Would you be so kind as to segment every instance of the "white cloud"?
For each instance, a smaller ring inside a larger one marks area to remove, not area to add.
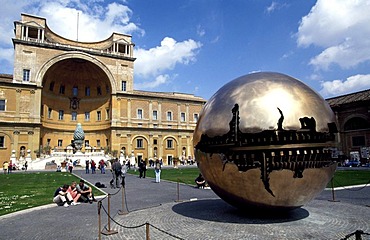
[[[47,19],[47,22],[51,30],[64,37],[74,40],[77,38],[77,14],[78,16],[78,41],[100,41],[107,38],[114,32],[128,34],[132,34],[136,32],[143,36],[144,30],[140,29],[136,24],[130,22],[130,19],[132,12],[128,7],[114,2],[104,7],[95,4],[91,5],[80,4],[77,6],[70,7],[71,1],[65,1],[61,2],[50,2],[41,6],[39,14]]]
[[[200,26],[202,25],[198,25],[197,28],[197,32],[198,36],[202,37],[203,36],[205,35],[205,30]]]
[[[265,11],[269,14],[284,7],[285,7],[289,6],[285,3],[281,4],[282,3],[278,3],[274,1],[273,1],[270,6],[267,7]]]
[[[0,22],[0,53],[13,47],[11,39],[14,37],[14,27],[13,22],[19,20],[21,12],[46,18],[48,26],[56,33],[62,36],[73,40],[77,40],[77,12],[79,15],[79,24],[78,41],[100,41],[105,39],[110,36],[113,32],[128,34],[132,34],[136,33],[142,36],[146,33],[136,24],[131,21],[132,11],[125,5],[114,2],[107,5],[103,5],[104,1],[100,0],[85,1],[77,0],[22,0],[16,1],[0,0],[1,7],[0,12],[1,15]],[[3,53],[0,57],[1,61],[9,59],[3,59]]]
[[[168,82],[170,78],[171,77],[167,74],[163,74],[165,75],[160,75],[156,77],[154,81],[150,82],[137,83],[137,85],[135,82],[135,89],[153,89]]]
[[[346,94],[366,89],[370,89],[370,74],[362,75],[358,74],[360,75],[356,75],[349,77],[345,80],[338,80],[328,81],[321,83],[321,88],[320,92],[323,96],[327,97]]]
[[[137,59],[135,62],[135,75],[145,78],[156,76],[168,70],[172,70],[178,64],[184,64],[186,65],[196,60],[195,56],[196,56],[198,50],[201,48],[202,44],[191,39],[181,42],[177,42],[173,38],[165,37],[161,42],[160,46],[155,47],[147,50],[146,49],[138,48],[135,52],[135,56]]]
[[[369,26],[370,18],[370,1],[366,0],[344,0],[340,1],[334,0],[318,0],[315,6],[311,9],[310,13],[302,18],[297,34],[297,43],[299,47],[306,47],[312,45],[324,48],[322,52],[310,60],[310,64],[317,69],[327,70],[331,64],[337,64],[343,69],[354,67],[359,64],[370,60],[370,30]]]

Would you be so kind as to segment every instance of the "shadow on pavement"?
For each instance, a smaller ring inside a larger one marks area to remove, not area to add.
[[[300,220],[309,217],[309,212],[302,208],[298,208],[290,211],[284,212],[276,212],[264,213],[240,211],[239,209],[233,207],[220,199],[212,199],[210,200],[202,200],[180,203],[172,207],[173,211],[179,214],[187,217],[209,221],[218,222],[230,223],[247,224],[266,224],[288,222]]]

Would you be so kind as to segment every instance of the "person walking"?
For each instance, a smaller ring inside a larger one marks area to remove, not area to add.
[[[155,165],[155,175],[156,179],[155,182],[158,183],[160,182],[161,166],[160,162],[158,161],[160,160],[156,160]]]
[[[88,174],[89,174],[90,162],[88,159],[85,161],[85,173]]]
[[[91,160],[91,170],[92,174],[95,174],[96,172],[96,164],[94,160]]]
[[[116,158],[113,163],[111,168],[112,172],[112,177],[113,177],[110,183],[111,188],[115,188],[115,187],[119,188],[120,182],[119,180],[122,175],[122,166],[118,158]]]
[[[8,173],[9,165],[9,164],[6,160],[3,164],[3,168],[4,174],[7,174]]]

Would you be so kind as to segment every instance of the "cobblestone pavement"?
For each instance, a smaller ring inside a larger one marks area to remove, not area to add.
[[[334,191],[334,197],[338,202],[328,201],[333,199],[332,190],[324,190],[319,196],[308,204],[287,214],[280,214],[265,216],[243,213],[226,203],[215,195],[212,190],[195,188],[191,186],[164,181],[156,184],[152,178],[141,179],[133,175],[128,175],[126,179],[125,196],[125,206],[122,206],[122,190],[107,188],[101,189],[111,194],[110,201],[110,213],[113,218],[110,222],[110,229],[119,233],[111,235],[99,235],[103,239],[145,239],[146,233],[146,226],[136,227],[149,222],[149,229],[150,239],[296,239],[340,239],[357,230],[361,230],[370,234],[370,186],[363,188],[349,188]],[[0,239],[99,239],[98,209],[96,201],[93,204],[83,204],[67,208],[57,207],[53,204],[0,217]],[[112,174],[86,174],[81,170],[74,173],[93,184],[99,181],[108,186]],[[108,218],[105,212],[108,208],[108,197],[102,200],[101,219],[101,226],[106,233],[108,227]],[[362,235],[362,239],[370,239],[370,235]],[[120,210],[128,214],[122,215],[118,214]]]

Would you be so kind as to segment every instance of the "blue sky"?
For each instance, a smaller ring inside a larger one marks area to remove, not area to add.
[[[81,0],[0,0],[1,6],[0,33],[0,73],[12,74],[14,53],[12,42],[14,21],[19,20],[22,12],[46,18],[48,26],[56,33],[70,39],[77,40],[77,12],[79,17],[79,25],[78,36],[80,41],[99,41],[107,38],[114,32],[129,34],[136,45],[134,55],[137,59],[135,63],[134,88],[138,90],[190,93],[208,99],[220,88],[229,81],[246,74],[258,71],[271,71],[283,73],[299,79],[318,92],[325,98],[341,95],[370,88],[370,0],[307,0],[303,1],[231,0],[129,0],[125,1]]]

